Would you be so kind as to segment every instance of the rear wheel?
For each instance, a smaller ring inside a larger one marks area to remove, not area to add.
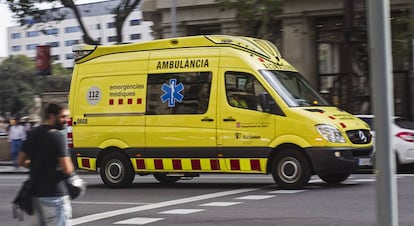
[[[337,184],[342,182],[346,180],[350,175],[350,173],[344,173],[340,174],[336,174],[324,175],[319,175],[320,178],[325,182],[329,184]]]
[[[285,150],[278,154],[274,160],[272,170],[272,175],[275,181],[281,188],[290,189],[297,189],[301,188],[307,184],[311,176],[311,171],[310,164],[308,160],[304,154],[299,151],[292,149],[288,150]]]
[[[176,182],[182,178],[179,176],[168,176],[164,173],[155,173],[153,174],[155,179],[159,181],[161,183],[167,184],[171,184]]]
[[[103,181],[108,187],[115,188],[129,187],[132,183],[135,175],[132,165],[128,158],[123,155],[119,153],[111,153],[103,158],[101,166],[100,174]]]

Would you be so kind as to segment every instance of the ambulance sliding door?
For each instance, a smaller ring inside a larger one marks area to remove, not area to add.
[[[217,70],[217,59],[212,57],[207,57],[208,53],[200,57],[200,51],[182,50],[172,51],[153,54],[151,58],[150,66],[153,70],[148,74],[147,91],[146,126],[146,136],[147,152],[151,157],[166,158],[206,158],[216,156],[217,134],[216,100]]]

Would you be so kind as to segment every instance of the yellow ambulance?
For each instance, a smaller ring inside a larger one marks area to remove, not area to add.
[[[103,181],[107,186],[116,188],[130,186],[136,174],[141,175],[153,174],[160,183],[173,183],[181,179],[194,177],[206,173],[270,174],[281,188],[293,189],[305,186],[312,175],[317,175],[327,183],[339,183],[347,179],[354,169],[371,164],[372,144],[369,126],[350,114],[327,103],[309,84],[281,55],[275,46],[268,41],[253,38],[216,35],[207,35],[157,40],[148,42],[110,46],[79,46],[74,48],[75,64],[69,97],[70,118],[68,122],[68,142],[77,167],[86,170],[99,171]]]

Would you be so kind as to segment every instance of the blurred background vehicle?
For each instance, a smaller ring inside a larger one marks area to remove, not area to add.
[[[392,121],[391,130],[391,149],[395,152],[396,158],[396,166],[399,171],[405,165],[409,164],[414,163],[414,121],[406,119],[399,117],[393,117]],[[371,127],[371,130],[374,140],[376,131],[374,123],[374,115],[354,115],[356,116],[364,121]],[[374,152],[375,154],[375,147]]]

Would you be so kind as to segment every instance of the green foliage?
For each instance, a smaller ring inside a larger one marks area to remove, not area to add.
[[[0,114],[4,114],[5,112],[9,112],[13,115],[29,113],[28,111],[33,105],[33,99],[35,94],[52,91],[67,91],[69,90],[71,75],[69,70],[58,65],[54,65],[54,75],[46,77],[36,75],[35,65],[32,59],[22,55],[17,56],[11,56],[3,61],[0,65]]]
[[[274,33],[278,26],[274,26],[277,22],[277,16],[281,14],[283,8],[284,0],[216,0],[217,3],[221,4],[223,10],[229,10],[234,9],[237,13],[237,20],[239,24],[241,32],[240,35],[262,38],[268,39],[271,34]]]

